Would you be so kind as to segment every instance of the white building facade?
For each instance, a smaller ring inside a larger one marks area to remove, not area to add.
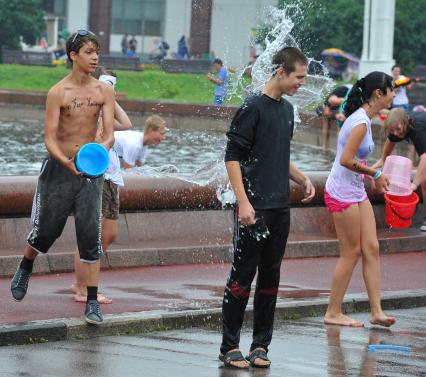
[[[191,22],[192,0],[111,0],[112,4],[111,17],[110,48],[110,54],[120,53],[121,49],[120,44],[123,34],[127,32],[130,36],[134,35],[137,40],[137,53],[149,53],[154,49],[154,39],[161,39],[169,43],[171,53],[177,50],[177,42],[183,34],[189,39],[191,28]],[[249,59],[249,53],[252,42],[250,38],[253,29],[261,25],[265,7],[276,6],[277,0],[212,0],[210,40],[210,50],[224,61],[226,65],[235,67],[245,65]],[[76,30],[89,28],[90,6],[90,0],[50,0],[50,3],[58,4],[57,8],[65,9],[61,22],[71,33]]]

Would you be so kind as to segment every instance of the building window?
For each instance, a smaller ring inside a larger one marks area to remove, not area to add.
[[[65,17],[66,15],[66,0],[43,0],[42,3],[42,8],[47,14],[52,15]]]
[[[165,0],[112,0],[112,34],[122,34],[127,33],[132,35],[161,36],[163,33],[163,23],[165,11]]]
[[[46,14],[50,16],[58,17],[58,26],[59,30],[65,29],[66,25],[66,20],[67,12],[66,10],[67,0],[42,0],[41,4],[41,8],[45,11]]]

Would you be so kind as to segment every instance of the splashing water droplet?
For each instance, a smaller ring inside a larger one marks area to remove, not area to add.
[[[297,40],[292,36],[291,32],[295,24],[294,18],[298,22],[303,22],[303,16],[298,5],[293,5],[280,9],[273,7],[269,7],[265,8],[265,16],[261,18],[266,21],[262,28],[269,30],[261,44],[265,45],[264,50],[257,58],[251,69],[252,83],[244,87],[243,75],[249,66],[244,67],[236,72],[231,83],[231,87],[230,94],[242,98],[250,94],[261,92],[267,81],[271,78],[273,73],[276,68],[272,65],[273,56],[280,50],[285,47],[299,47]],[[333,80],[324,75],[316,74],[308,74],[305,85],[300,88],[296,94],[288,99],[294,106],[295,112],[295,121],[300,122],[298,115],[298,109],[302,108],[310,104],[318,102],[322,99],[324,92],[330,90],[334,84]],[[320,63],[311,58],[310,62]],[[327,72],[324,66],[323,72]],[[292,18],[289,14],[291,10]]]

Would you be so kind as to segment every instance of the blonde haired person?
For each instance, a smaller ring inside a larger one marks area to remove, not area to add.
[[[144,132],[148,132],[148,130],[151,130],[155,132],[155,131],[166,130],[166,121],[160,116],[156,115],[152,115],[146,119],[144,127]]]
[[[114,132],[115,141],[114,148],[117,152],[122,168],[127,169],[144,165],[145,160],[149,152],[148,147],[152,145],[159,145],[166,137],[167,128],[165,120],[161,117],[154,114],[146,119],[143,132],[130,130],[126,131],[118,131]]]
[[[394,108],[389,112],[385,121],[383,130],[387,136],[387,138],[384,144],[381,158],[374,165],[375,169],[382,167],[387,156],[391,154],[397,142],[405,140],[413,144],[416,151],[420,159],[415,176],[412,183],[412,190],[415,191],[420,185],[423,198],[426,198],[426,112],[415,112],[407,113],[401,108]],[[420,230],[426,232],[426,216]]]

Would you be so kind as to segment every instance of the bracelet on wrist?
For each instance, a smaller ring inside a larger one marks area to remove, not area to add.
[[[377,169],[373,175],[372,177],[375,182],[382,174],[382,171],[379,169]]]

